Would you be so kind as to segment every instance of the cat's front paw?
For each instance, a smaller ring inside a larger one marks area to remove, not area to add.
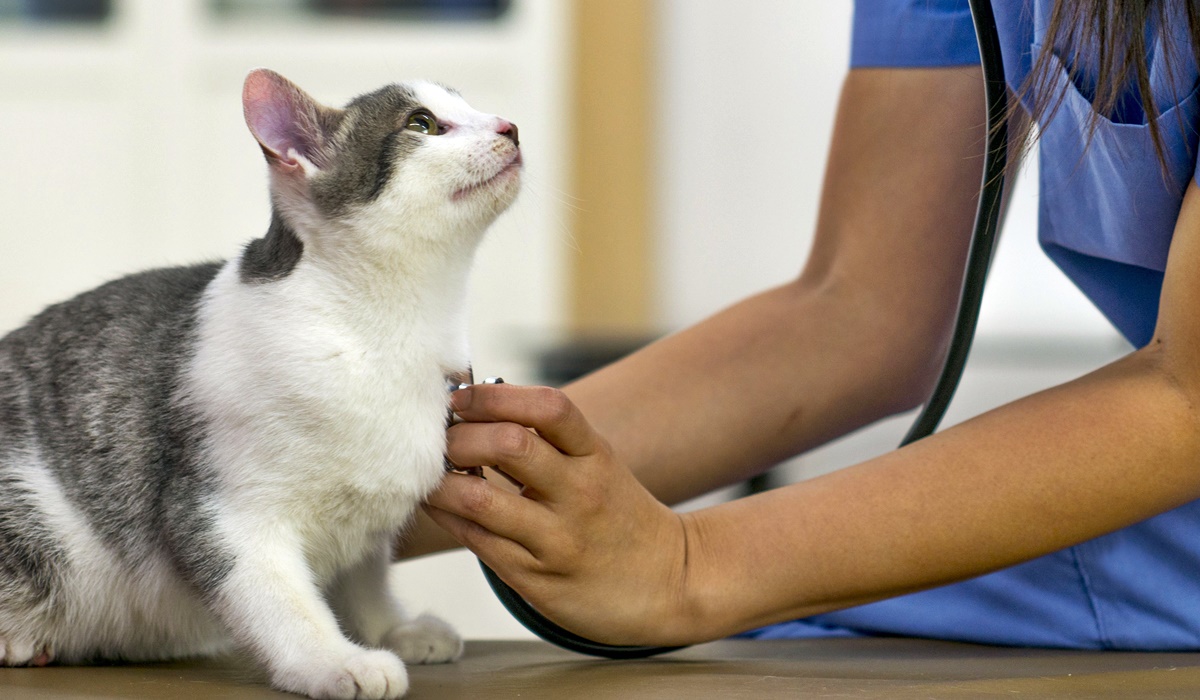
[[[54,659],[54,651],[47,645],[43,645],[0,637],[0,666],[46,666]]]
[[[403,663],[390,651],[359,649],[334,662],[324,663],[315,659],[301,668],[275,674],[274,679],[276,686],[282,689],[307,695],[318,700],[392,700],[402,697],[408,689],[408,677]]]
[[[393,650],[406,662],[419,664],[442,663],[458,660],[463,650],[463,640],[449,624],[431,615],[425,614],[400,624],[384,635],[382,642],[384,646]]]

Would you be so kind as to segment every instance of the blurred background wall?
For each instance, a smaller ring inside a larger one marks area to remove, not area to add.
[[[338,104],[387,82],[422,76],[455,86],[479,109],[503,115],[520,125],[527,166],[524,194],[489,234],[473,278],[472,323],[476,370],[523,382],[546,380],[551,359],[613,354],[697,320],[746,295],[797,275],[809,245],[835,102],[847,59],[851,1],[805,3],[783,0],[0,0],[0,334],[43,307],[118,275],[149,267],[227,257],[265,230],[268,216],[265,169],[241,118],[240,85],[247,70],[262,65],[281,71],[324,102]],[[1113,331],[1036,248],[1036,194],[1024,186],[1016,194],[985,305],[977,350],[952,413],[952,421],[1087,371],[1126,350]],[[395,566],[396,587],[419,609],[433,609],[473,638],[525,635],[494,601],[468,554],[455,552]],[[895,445],[906,423],[899,417],[781,466],[772,478],[778,484],[860,461]]]

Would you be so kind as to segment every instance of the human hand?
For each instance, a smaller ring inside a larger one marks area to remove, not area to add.
[[[686,629],[689,619],[686,590],[687,537],[685,520],[655,499],[626,468],[615,461],[608,445],[562,392],[548,388],[499,384],[471,386],[452,395],[454,411],[466,421],[448,429],[448,457],[458,467],[490,465],[520,489],[517,494],[495,482],[458,474],[449,474],[425,506],[428,515],[480,558],[541,613],[571,631],[597,641],[618,644],[671,644],[695,641]]]

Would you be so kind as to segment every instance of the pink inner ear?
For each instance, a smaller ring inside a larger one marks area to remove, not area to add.
[[[306,99],[293,85],[281,76],[271,71],[261,69],[253,72],[246,79],[243,94],[244,115],[250,130],[269,155],[286,163],[295,164],[294,160],[288,157],[289,150],[294,149],[299,153],[308,157],[314,144],[306,136],[304,125],[312,120],[307,113],[311,108]]]

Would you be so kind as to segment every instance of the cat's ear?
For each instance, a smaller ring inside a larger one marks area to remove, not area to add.
[[[266,69],[258,69],[251,72],[245,80],[243,92],[243,110],[248,127],[259,143],[270,165],[285,172],[299,172],[308,174],[327,165],[330,154],[332,134],[339,119],[339,111],[321,105],[294,84],[279,74]]]

